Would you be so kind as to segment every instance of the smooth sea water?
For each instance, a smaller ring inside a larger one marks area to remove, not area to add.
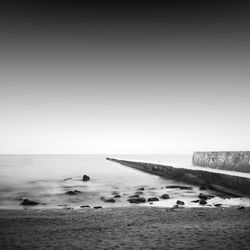
[[[142,205],[172,207],[178,199],[185,202],[185,206],[200,206],[190,201],[197,199],[200,192],[199,187],[192,185],[192,190],[166,189],[165,186],[170,185],[183,185],[187,186],[187,184],[174,181],[146,173],[112,162],[106,160],[106,156],[121,159],[150,162],[164,163],[170,165],[180,167],[191,167],[192,155],[0,155],[0,208],[17,209],[22,209],[25,207],[19,204],[26,198],[41,203],[33,208],[43,209],[66,208],[79,208],[83,205],[109,207],[120,206],[139,206],[131,204],[127,201],[129,195],[133,195],[139,187],[144,187],[143,197],[147,198],[156,196],[157,197],[165,193],[169,194],[170,199],[166,200],[161,200],[150,205],[148,202]],[[209,204],[222,203],[226,206],[231,205],[250,205],[250,200],[246,198],[241,198],[227,199],[217,197],[209,200]],[[116,198],[116,203],[106,203],[100,197],[113,197],[112,192],[117,191],[121,196],[121,198]],[[84,174],[90,176],[90,181],[86,182],[81,181]],[[81,191],[76,195],[69,195],[65,192],[76,190]]]

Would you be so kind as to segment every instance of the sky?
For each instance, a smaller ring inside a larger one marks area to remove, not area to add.
[[[0,154],[189,154],[195,151],[228,150],[250,150],[250,25],[249,4],[245,1],[168,1],[162,4],[152,2],[148,4],[128,4],[125,0],[115,4],[107,2],[100,4],[94,1],[80,4],[73,1],[5,1],[0,7]]]

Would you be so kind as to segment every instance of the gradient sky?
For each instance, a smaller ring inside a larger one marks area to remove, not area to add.
[[[167,154],[190,153],[201,150],[250,150],[250,29],[249,4],[245,1],[201,1],[170,1],[164,4],[152,4],[147,5],[119,3],[115,5],[109,4],[75,4],[71,2],[31,1],[17,2],[11,1],[7,4],[1,3],[0,26],[0,153],[100,153]]]

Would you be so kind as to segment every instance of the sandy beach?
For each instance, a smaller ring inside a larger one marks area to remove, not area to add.
[[[188,208],[176,209],[134,206],[136,207],[93,209],[86,208],[77,210],[0,210],[0,243],[1,249],[210,249],[249,249],[250,241],[250,207],[238,210],[237,207],[223,208]]]

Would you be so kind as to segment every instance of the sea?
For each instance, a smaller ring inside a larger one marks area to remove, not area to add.
[[[178,188],[173,188],[169,189],[165,186],[174,185],[183,185],[187,186],[187,184],[164,178],[144,172],[106,160],[106,157],[128,160],[159,163],[177,167],[193,168],[192,163],[192,155],[0,155],[0,209],[85,209],[80,206],[88,206],[92,207],[99,206],[104,207],[146,206],[173,207],[178,199],[185,203],[184,207],[196,207],[201,205],[192,201],[199,199],[198,198],[200,192],[199,186],[191,185],[192,190],[182,190]],[[219,202],[223,206],[250,206],[250,199],[245,197],[240,198],[222,197],[213,191],[205,190],[203,192],[217,196],[215,198],[208,200],[208,204],[204,207],[212,207]],[[128,201],[129,196],[134,195],[140,188],[144,189],[141,195],[147,199],[153,197],[159,197],[163,194],[168,194],[170,198],[165,200],[161,199],[152,203],[146,202],[142,204],[130,204]],[[40,203],[36,206],[24,206],[20,204],[25,198]],[[105,202],[103,198],[113,198],[115,194],[119,194],[121,198],[114,198],[115,202]],[[83,175],[88,175],[91,180],[84,182],[82,179]],[[66,192],[78,190],[75,195],[70,195]]]

